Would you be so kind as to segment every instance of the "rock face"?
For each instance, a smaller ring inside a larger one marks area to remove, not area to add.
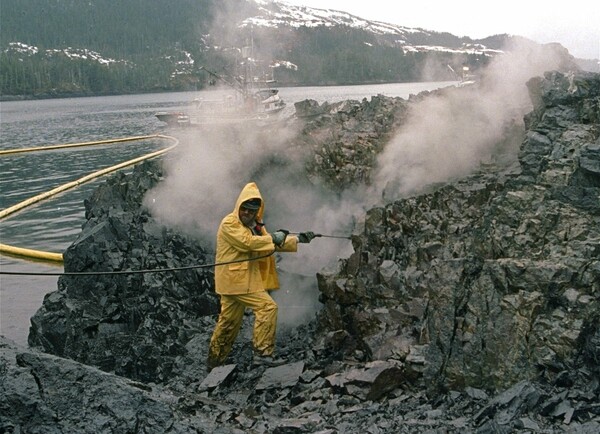
[[[338,269],[317,275],[323,307],[311,324],[278,333],[278,350],[289,363],[273,369],[252,367],[250,339],[240,338],[232,350],[231,364],[206,373],[204,362],[219,303],[212,290],[211,253],[197,241],[158,226],[141,206],[143,194],[161,179],[160,163],[145,163],[128,175],[115,175],[86,202],[87,222],[77,240],[64,255],[66,272],[188,268],[175,272],[60,277],[58,291],[49,294],[32,320],[29,345],[73,361],[18,348],[7,342],[0,343],[0,432],[148,432],[221,432],[225,433],[360,432],[385,433],[454,432],[506,433],[518,430],[553,432],[597,432],[600,428],[600,75],[579,73],[570,75],[554,72],[528,82],[534,109],[526,118],[526,136],[512,165],[484,168],[465,179],[367,211],[364,226],[353,236],[354,254],[340,262]],[[380,96],[370,101],[320,105],[307,101],[295,107],[303,126],[293,145],[306,157],[308,177],[320,177],[332,191],[341,191],[341,184],[368,182],[375,156],[404,117],[408,102]],[[32,420],[32,408],[43,410]],[[246,317],[243,332],[252,318]]]
[[[31,346],[40,347],[53,354],[69,358],[140,381],[164,381],[171,377],[176,357],[186,352],[185,346],[198,332],[212,327],[212,316],[218,313],[218,302],[213,289],[212,267],[202,267],[213,262],[213,256],[195,241],[156,225],[141,207],[143,194],[161,178],[160,163],[146,162],[135,168],[131,175],[118,174],[98,189],[85,204],[87,221],[79,237],[64,253],[65,272],[75,271],[82,272],[190,268],[182,271],[153,273],[76,276],[64,276],[59,279],[59,290],[46,296],[42,307],[33,318],[28,341]]]
[[[0,365],[2,376],[0,383],[0,432],[5,433],[119,433],[134,432],[177,433],[190,432],[189,424],[183,425],[176,421],[170,403],[172,399],[163,393],[153,393],[151,388],[143,384],[109,374],[72,361],[41,353],[20,349],[0,336]]]
[[[528,83],[537,106],[527,119],[528,132],[519,154],[520,170],[478,174],[424,195],[401,200],[367,212],[364,234],[354,238],[355,253],[343,263],[339,273],[319,276],[325,309],[320,313],[322,328],[349,333],[338,350],[358,359],[397,359],[416,366],[430,383],[445,388],[479,387],[493,390],[542,375],[551,379],[575,363],[587,363],[587,368],[598,374],[600,261],[600,85],[597,75],[568,76],[554,73]]]
[[[296,141],[296,146],[310,150],[310,157],[305,165],[309,177],[316,178],[332,191],[339,192],[352,186],[368,184],[377,157],[394,131],[401,125],[406,116],[409,101],[399,98],[392,98],[379,95],[360,102],[349,100],[333,104],[325,103],[319,105],[316,101],[306,100],[295,104],[296,114],[303,122],[303,129]],[[427,92],[425,92],[419,95],[422,99]]]

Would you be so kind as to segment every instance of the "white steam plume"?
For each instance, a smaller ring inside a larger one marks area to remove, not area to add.
[[[438,96],[424,99],[421,103],[413,106],[408,121],[388,144],[378,159],[378,168],[373,177],[372,197],[398,198],[418,191],[429,184],[446,181],[468,174],[482,162],[488,160],[506,132],[506,127],[515,120],[521,121],[524,115],[532,108],[525,83],[530,77],[542,75],[545,71],[555,69],[560,65],[560,56],[549,47],[536,48],[529,44],[521,47],[514,46],[504,55],[496,57],[482,74],[480,86],[453,90],[449,89]]]

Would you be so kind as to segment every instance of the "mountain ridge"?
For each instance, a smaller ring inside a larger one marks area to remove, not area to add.
[[[507,43],[516,38],[530,44],[536,43],[516,36],[494,35],[484,39],[475,39],[362,19],[346,12],[289,5],[282,2],[258,0],[183,0],[176,9],[166,0],[127,0],[109,7],[107,0],[92,0],[83,5],[73,0],[56,0],[49,4],[40,0],[3,1],[0,53],[0,93],[5,99],[10,95],[42,97],[195,90],[208,86],[210,80],[201,67],[208,64],[212,69],[228,70],[236,60],[230,58],[231,47],[240,47],[252,40],[258,57],[276,59],[283,63],[298,65],[298,71],[280,69],[277,79],[283,85],[334,85],[458,79],[449,71],[458,70],[464,65],[477,69],[502,52]],[[45,22],[43,26],[34,25],[39,20]]]

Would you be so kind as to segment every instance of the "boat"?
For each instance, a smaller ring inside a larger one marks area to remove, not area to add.
[[[455,76],[458,82],[456,86],[459,87],[464,87],[476,84],[478,77],[470,72],[470,68],[465,65],[462,68],[462,74],[457,74],[455,70],[449,65],[447,66],[452,72]]]
[[[156,118],[170,126],[214,126],[245,123],[265,124],[278,119],[286,104],[279,94],[279,89],[272,87],[274,82],[273,73],[256,75],[256,62],[251,55],[247,54],[240,64],[242,73],[233,76],[219,74],[204,67],[200,68],[210,75],[212,83],[223,82],[233,93],[218,101],[207,101],[202,98],[196,98],[189,104],[189,108],[183,111],[162,111],[155,113]],[[247,50],[240,51],[248,54]]]
[[[223,102],[217,101],[205,101],[197,98],[191,103],[192,107],[187,111],[160,111],[155,113],[156,118],[170,126],[217,125],[236,123],[245,123],[252,122],[261,123],[276,119],[281,111],[286,107],[286,103],[280,98],[278,89],[271,88],[259,90],[246,96],[240,101],[230,97]]]
[[[470,68],[467,66],[463,66],[463,71],[461,79],[457,86],[459,87],[463,87],[473,85],[477,83],[477,76],[471,73],[470,72]]]
[[[173,111],[169,112],[165,111],[161,111],[154,114],[159,120],[168,124],[172,126],[175,125],[180,125],[189,123],[189,116],[183,112]]]

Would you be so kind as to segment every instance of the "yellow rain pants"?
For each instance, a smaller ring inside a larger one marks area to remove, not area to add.
[[[274,352],[278,306],[266,291],[252,293],[232,295],[220,295],[221,310],[218,321],[212,336],[209,349],[208,364],[211,367],[222,365],[225,361],[231,350],[242,324],[245,308],[251,308],[255,316],[253,335],[253,347],[256,354],[263,356],[271,356]]]

